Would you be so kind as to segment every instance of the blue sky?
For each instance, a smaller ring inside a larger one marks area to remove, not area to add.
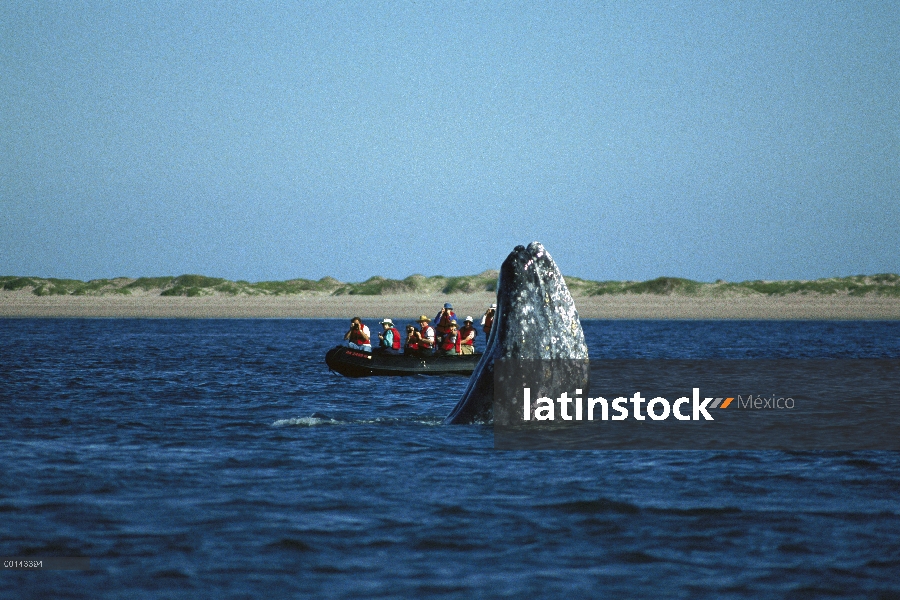
[[[647,279],[664,275],[706,280],[786,279],[900,271],[900,4],[889,2],[441,3],[417,2],[5,2],[0,10],[0,274],[90,278],[197,273],[250,281],[331,276],[350,282],[380,276],[473,274],[499,265],[514,245],[540,239],[566,274],[593,279]]]

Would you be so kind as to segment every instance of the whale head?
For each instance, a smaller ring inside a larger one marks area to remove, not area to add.
[[[494,389],[494,364],[497,359],[529,360],[547,360],[588,359],[588,351],[574,301],[554,260],[539,242],[533,242],[526,247],[518,246],[508,255],[500,270],[497,291],[497,307],[486,349],[474,371],[462,397],[444,423],[453,424],[491,421]]]

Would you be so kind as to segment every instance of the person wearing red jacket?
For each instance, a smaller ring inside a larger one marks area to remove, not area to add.
[[[419,345],[420,353],[426,354],[432,352],[436,343],[435,329],[429,325],[429,320],[427,316],[421,315],[418,320],[421,329]]]
[[[449,325],[449,330],[441,337],[440,350],[442,355],[457,355],[461,354],[461,339],[456,321],[451,321]]]
[[[448,302],[444,304],[444,306],[440,313],[437,314],[434,320],[436,333],[439,338],[449,331],[450,322],[455,320],[456,318],[455,312],[453,311],[452,304]]]
[[[460,342],[460,353],[464,355],[470,355],[475,353],[475,348],[474,343],[477,332],[473,325],[473,319],[471,316],[467,316],[464,322],[464,326],[459,331],[461,341]]]
[[[345,334],[344,339],[348,341],[348,347],[369,352],[372,351],[369,328],[361,322],[360,317],[354,317],[351,321],[351,326],[349,331]]]
[[[407,336],[404,351],[408,354],[420,354],[420,343],[422,338],[415,326],[409,324],[406,328]]]

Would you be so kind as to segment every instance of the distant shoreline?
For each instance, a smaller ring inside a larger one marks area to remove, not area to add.
[[[489,270],[476,275],[455,277],[412,275],[401,280],[374,276],[363,282],[346,283],[327,276],[317,280],[298,279],[260,282],[235,281],[198,275],[102,279],[87,281],[68,279],[10,276],[0,276],[0,292],[28,291],[35,296],[132,296],[195,297],[218,296],[290,296],[325,295],[334,297],[355,296],[393,296],[407,294],[418,296],[440,294],[452,295],[496,292],[499,271]],[[649,295],[720,299],[768,296],[809,295],[900,298],[900,274],[884,273],[880,274],[803,280],[725,282],[721,280],[708,283],[673,277],[661,277],[647,281],[593,281],[568,276],[564,279],[574,297],[609,296],[640,296]]]
[[[360,316],[369,320],[385,317],[411,320],[422,314],[433,317],[445,301],[452,302],[460,318],[471,314],[477,321],[496,296],[491,292],[479,292],[450,294],[412,294],[406,293],[374,296],[306,294],[267,296],[235,296],[221,295],[194,297],[147,295],[61,296],[37,296],[26,290],[0,292],[0,318],[52,317],[91,318],[346,318]],[[709,319],[838,320],[900,320],[900,298],[879,296],[852,296],[845,294],[790,294],[781,296],[705,297],[646,294],[618,294],[594,296],[575,296],[575,304],[582,319]]]

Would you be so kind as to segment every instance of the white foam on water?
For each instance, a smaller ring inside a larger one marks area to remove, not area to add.
[[[326,417],[308,416],[310,417],[303,417],[277,420],[271,424],[276,427],[289,426],[294,426],[311,427],[323,425],[365,425],[369,424],[390,425],[415,424],[430,426],[436,426],[444,424],[441,418],[411,419],[378,418],[370,419],[346,420],[338,420]]]
[[[305,426],[310,427],[322,425],[329,425],[338,424],[342,422],[329,418],[311,417],[305,417],[286,419],[281,419],[274,422],[273,425],[277,427],[284,426]]]

